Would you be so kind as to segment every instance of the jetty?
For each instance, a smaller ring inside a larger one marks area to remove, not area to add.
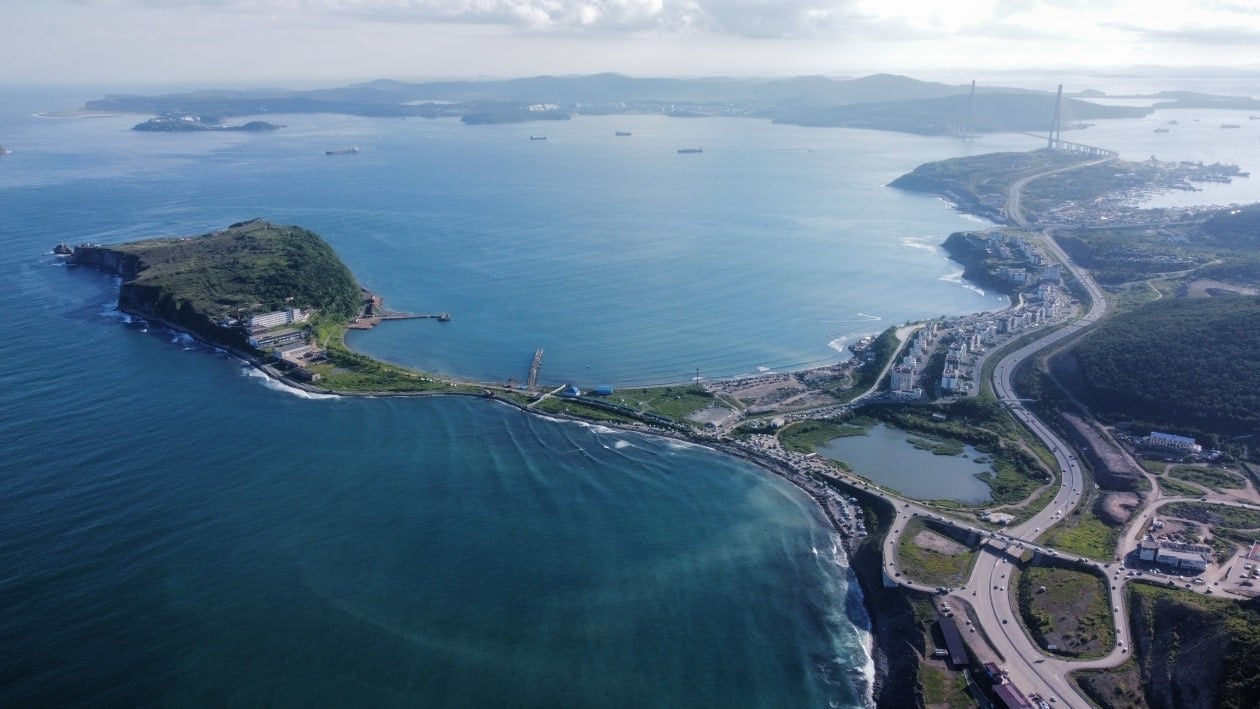
[[[383,321],[421,319],[434,319],[440,322],[450,322],[452,318],[449,312],[422,314],[388,311],[381,311],[377,314],[369,316],[362,316],[347,324],[347,328],[364,330],[373,328]]]
[[[535,351],[532,362],[530,366],[529,371],[526,388],[531,390],[536,387],[537,377],[540,369],[544,351],[542,347]]]

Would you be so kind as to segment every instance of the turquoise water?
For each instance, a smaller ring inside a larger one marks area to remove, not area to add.
[[[851,436],[834,439],[819,449],[819,455],[846,463],[858,474],[879,485],[919,500],[951,500],[969,503],[981,503],[990,499],[990,488],[976,475],[992,471],[991,465],[977,461],[984,456],[970,446],[964,446],[964,452],[957,456],[944,456],[914,447],[909,441],[914,435],[879,424],[862,436]]]
[[[59,241],[111,243],[157,235],[197,234],[256,216],[322,233],[361,279],[399,310],[452,312],[453,323],[400,322],[354,338],[355,346],[387,359],[461,376],[523,379],[534,349],[546,348],[541,381],[620,385],[834,362],[847,341],[912,318],[997,309],[1003,300],[968,285],[936,246],[952,230],[982,226],[934,199],[882,186],[922,161],[970,152],[1032,147],[1032,138],[1001,135],[972,143],[860,131],[804,129],[743,120],[608,117],[545,125],[548,141],[528,141],[541,128],[323,116],[268,117],[289,127],[275,134],[154,135],[127,131],[140,117],[36,118],[37,111],[73,108],[106,89],[61,92],[5,91],[0,102],[0,141],[15,152],[0,160],[1,303],[9,326],[0,369],[0,440],[0,648],[0,705],[151,704],[634,706],[860,706],[867,703],[871,669],[862,601],[829,527],[808,498],[764,472],[704,449],[539,418],[478,400],[312,399],[277,390],[233,361],[169,333],[127,322],[112,309],[118,283],[107,276],[62,266],[48,251]],[[326,157],[324,149],[359,144],[359,155]],[[679,156],[677,147],[704,145],[703,155]]]

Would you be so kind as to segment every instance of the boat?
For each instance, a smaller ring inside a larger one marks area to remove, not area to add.
[[[534,141],[543,141],[547,140],[547,136],[540,136],[530,135],[529,140]]]
[[[1167,128],[1155,128],[1154,131],[1156,133],[1167,133],[1171,131]]]
[[[686,148],[678,149],[676,153],[683,154],[692,154],[703,153],[703,147],[698,147],[696,148]]]
[[[59,256],[68,256],[73,255],[74,249],[64,242],[62,242],[53,248],[53,253]]]
[[[451,315],[447,312],[443,312],[437,316],[437,320],[440,322],[447,322],[451,321]]]
[[[1249,120],[1260,120],[1260,116],[1254,115],[1249,115]]]
[[[0,145],[0,155],[7,155],[12,153],[12,151],[6,148],[2,145]]]
[[[330,149],[325,151],[325,154],[330,156],[332,155],[357,154],[361,150],[356,146],[349,146],[349,147]]]
[[[627,137],[632,135],[631,132],[623,131],[615,131],[614,135],[618,137]]]
[[[1176,125],[1180,122],[1174,119],[1166,122],[1166,125]]]
[[[1236,129],[1242,127],[1238,124],[1230,124],[1222,124],[1221,127],[1223,129]]]

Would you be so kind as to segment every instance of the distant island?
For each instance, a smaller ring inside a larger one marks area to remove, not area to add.
[[[278,130],[286,126],[261,121],[251,121],[243,124],[231,125],[221,125],[217,123],[204,121],[198,116],[194,114],[174,113],[153,118],[133,126],[132,130],[141,131],[164,132],[234,131],[255,132],[266,132]]]
[[[943,84],[883,73],[855,79],[804,77],[766,80],[717,78],[705,79],[636,78],[613,74],[570,77],[545,76],[497,81],[402,82],[383,80],[337,88],[300,91],[277,89],[236,91],[219,90],[159,95],[113,95],[87,102],[85,110],[152,114],[160,116],[138,130],[198,130],[184,125],[187,114],[203,117],[195,123],[211,127],[231,117],[277,114],[333,113],[373,117],[457,118],[469,125],[567,120],[576,115],[654,114],[675,117],[728,116],[758,118],[784,124],[862,128],[934,135],[1044,130],[1054,110],[1055,92],[1010,88]],[[1065,96],[1064,113],[1077,122],[1106,118],[1140,117],[1152,113],[1152,108],[1106,105]],[[1179,101],[1200,103],[1212,97],[1195,94],[1160,103],[1161,107],[1177,107]]]

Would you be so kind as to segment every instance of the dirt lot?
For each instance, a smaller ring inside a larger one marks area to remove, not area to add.
[[[919,547],[937,552],[941,554],[953,556],[969,551],[967,547],[943,536],[929,530],[923,530],[913,537],[912,542]]]

